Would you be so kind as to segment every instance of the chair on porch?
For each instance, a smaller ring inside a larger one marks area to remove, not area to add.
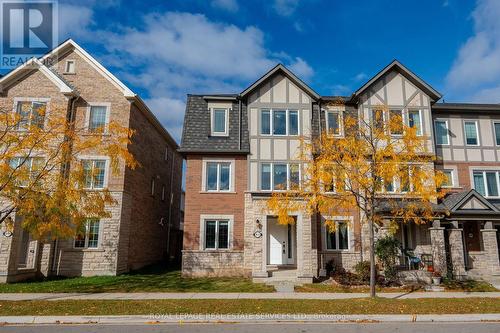
[[[407,266],[408,270],[417,269],[419,269],[419,267],[422,261],[421,258],[417,257],[414,253],[414,249],[406,249],[402,248],[401,251],[404,257],[404,260]]]

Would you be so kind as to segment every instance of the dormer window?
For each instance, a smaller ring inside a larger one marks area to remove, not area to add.
[[[211,136],[228,136],[228,108],[211,108]]]
[[[75,61],[73,60],[67,60],[65,64],[65,69],[64,73],[67,74],[74,74],[75,72]]]

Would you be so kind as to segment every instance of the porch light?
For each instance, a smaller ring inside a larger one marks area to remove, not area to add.
[[[257,218],[256,223],[258,229],[262,229],[262,225],[259,219],[258,220]]]

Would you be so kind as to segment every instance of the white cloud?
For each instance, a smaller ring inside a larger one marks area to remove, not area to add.
[[[163,97],[154,98],[146,99],[145,102],[149,107],[157,116],[159,120],[168,130],[171,135],[175,138],[180,138],[182,133],[182,128],[185,110],[185,101],[179,99]]]
[[[296,9],[297,9],[299,4],[299,0],[274,0],[273,4],[273,8],[278,15],[285,16],[290,16],[295,13]]]
[[[92,23],[93,10],[92,7],[69,4],[61,4],[58,6],[59,16],[58,14],[59,39],[63,40],[70,37],[74,38],[84,36],[89,33],[89,27]]]
[[[465,44],[461,47],[452,67],[447,76],[446,81],[449,88],[453,96],[461,96],[496,103],[500,102],[500,97],[497,92],[500,90],[500,19],[500,1],[496,0],[479,0],[475,9],[472,14],[474,22],[474,35],[467,40]]]
[[[366,80],[368,76],[367,75],[366,73],[362,72],[358,73],[353,79],[353,80],[358,82],[361,81]]]
[[[307,80],[313,76],[314,72],[314,71],[311,66],[308,65],[306,61],[299,57],[296,57],[294,61],[288,67],[290,70],[300,78],[304,80]]]
[[[211,6],[214,7],[222,9],[230,12],[234,12],[238,11],[239,7],[238,2],[235,0],[212,0],[211,2]]]

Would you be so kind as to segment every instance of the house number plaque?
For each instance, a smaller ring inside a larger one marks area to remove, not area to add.
[[[255,238],[261,238],[262,236],[262,232],[260,230],[256,230],[253,234]]]

